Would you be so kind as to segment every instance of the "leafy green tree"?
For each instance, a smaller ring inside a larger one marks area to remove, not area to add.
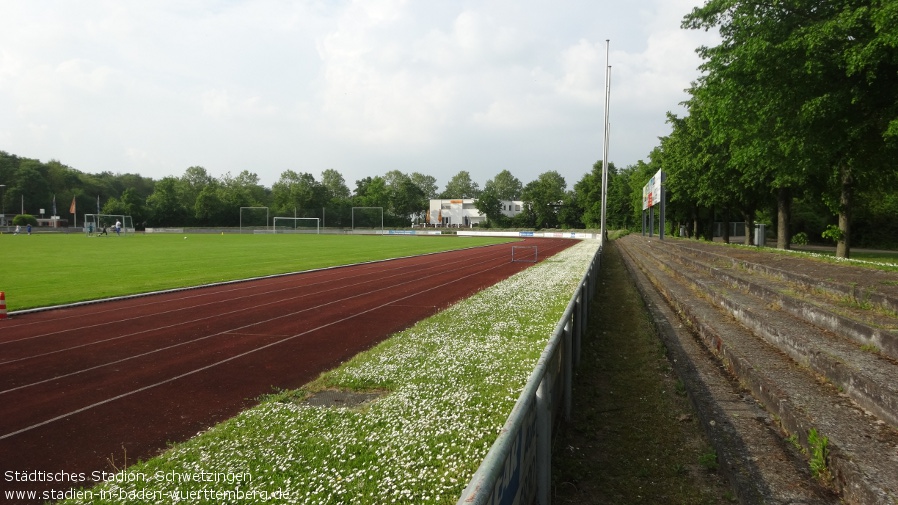
[[[509,201],[520,200],[523,187],[522,182],[518,179],[508,170],[503,170],[492,179],[488,180],[484,187],[484,191],[489,190],[499,199]]]
[[[633,217],[633,212],[630,206],[630,179],[633,169],[632,165],[622,169],[615,168],[613,163],[609,163],[608,200],[606,207],[606,226],[610,229],[630,230],[635,228],[637,222]]]
[[[239,224],[239,209],[235,210],[223,199],[224,193],[220,181],[214,180],[204,185],[196,198],[194,205],[194,216],[198,225],[205,226],[234,226]]]
[[[356,181],[356,188],[353,200],[356,206],[377,207],[389,208],[389,201],[390,197],[386,182],[384,178],[380,176],[368,177]]]
[[[458,173],[450,179],[440,197],[445,199],[456,198],[454,199],[476,198],[479,193],[479,185],[471,179],[470,173],[463,170]]]
[[[147,221],[149,225],[162,227],[167,226],[185,226],[190,222],[191,216],[179,191],[180,179],[173,177],[166,177],[156,183],[153,193],[148,196],[146,201],[147,211]]]
[[[326,190],[326,195],[329,205],[335,202],[340,202],[350,199],[351,193],[345,182],[344,178],[340,172],[334,169],[325,169],[321,175],[321,183]]]
[[[200,193],[209,185],[216,181],[202,166],[192,166],[187,168],[181,178],[181,187],[179,192],[185,200],[184,204],[192,208]]]
[[[558,211],[558,226],[563,229],[581,229],[585,227],[582,217],[583,215],[580,202],[575,191],[566,191],[564,195],[563,202]]]
[[[128,188],[123,193],[120,199],[112,197],[103,205],[102,212],[107,214],[130,215],[134,224],[144,223],[146,219],[145,203],[146,199],[140,196],[135,188]]]
[[[701,90],[703,112],[715,134],[725,136],[733,162],[746,170],[741,176],[745,184],[769,188],[777,197],[777,214],[778,248],[789,248],[791,204],[795,190],[805,185],[809,168],[798,154],[796,133],[798,129],[800,103],[804,103],[802,76],[803,55],[789,40],[790,35],[800,23],[801,12],[812,3],[808,0],[801,0],[794,5],[768,4],[754,0],[710,0],[702,7],[694,9],[684,20],[684,27],[707,29],[719,26],[722,42],[714,48],[701,47],[699,53],[705,60],[702,68],[706,73],[696,88]]]
[[[506,218],[502,213],[502,199],[500,199],[495,188],[488,183],[475,200],[474,204],[480,215],[486,216],[486,226],[497,226],[501,227],[506,226]]]
[[[420,189],[427,200],[438,198],[436,179],[434,176],[426,175],[414,171],[410,176],[411,181]]]
[[[295,211],[299,217],[318,217],[317,212],[328,204],[328,188],[316,180],[311,173],[298,173],[291,170],[287,170],[281,174],[280,178],[272,187],[272,199],[275,215],[293,216]],[[306,216],[306,212],[313,212],[313,216]]]
[[[602,183],[603,161],[599,160],[593,164],[592,170],[583,176],[574,186],[574,191],[576,195],[578,204],[582,214],[581,219],[585,226],[591,228],[599,228],[601,224],[602,198]],[[615,170],[613,163],[609,163],[609,194],[611,189],[610,179]]]
[[[877,0],[836,0],[823,3],[811,0],[771,3],[758,0],[711,0],[685,18],[684,26],[691,28],[720,28],[722,43],[714,48],[701,48],[706,74],[702,81],[713,129],[725,132],[730,140],[732,158],[745,170],[742,180],[771,188],[778,196],[777,247],[788,248],[791,202],[799,188],[823,194],[839,217],[838,256],[849,256],[851,215],[855,192],[881,184],[896,171],[890,168],[898,146],[894,136],[898,106],[894,90],[898,82],[898,60],[895,56],[894,4]]]
[[[411,177],[397,170],[393,170],[384,175],[384,181],[387,188],[389,205],[387,211],[393,223],[400,226],[408,226],[411,217],[419,221],[428,207],[428,202],[424,192],[419,186],[414,183]]]
[[[46,207],[51,198],[52,192],[41,170],[41,164],[36,160],[25,159],[20,164],[14,175],[14,182],[12,186],[6,189],[6,193],[16,198],[27,213],[34,214],[42,207]],[[14,202],[12,207],[16,208]]]
[[[556,228],[560,225],[559,210],[566,202],[566,183],[563,177],[556,171],[549,171],[539,175],[537,179],[527,184],[522,191],[522,199],[524,203],[524,213],[528,216],[528,220],[536,229],[547,228]]]

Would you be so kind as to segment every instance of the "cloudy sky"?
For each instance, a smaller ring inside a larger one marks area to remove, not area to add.
[[[526,184],[545,171],[558,171],[571,187],[602,157],[606,40],[610,38],[611,90],[611,145],[608,159],[620,167],[642,161],[668,131],[665,112],[680,112],[685,89],[698,75],[695,47],[715,42],[709,33],[681,30],[679,21],[702,0],[192,0],[0,0],[0,150],[23,157],[60,161],[82,172],[138,173],[155,179],[182,175],[189,166],[201,165],[214,177],[248,171],[258,174],[261,184],[270,187],[286,169],[319,175],[326,168],[338,169],[352,190],[356,180],[394,170],[434,175],[441,189],[454,174],[466,169],[480,186],[506,168]]]

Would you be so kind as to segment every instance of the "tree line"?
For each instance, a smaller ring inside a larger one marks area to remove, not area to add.
[[[837,243],[837,256],[848,257],[852,244],[898,246],[898,203],[896,159],[898,148],[898,3],[893,0],[798,0],[710,0],[684,17],[683,29],[720,30],[720,45],[700,48],[702,76],[690,88],[684,117],[667,114],[672,131],[649,156],[650,172],[662,168],[667,174],[668,218],[688,226],[694,236],[708,235],[710,221],[744,220],[750,231],[758,219],[774,226],[779,248],[788,249],[793,242],[825,239]]]
[[[720,44],[696,49],[702,60],[701,77],[689,87],[684,116],[666,115],[672,131],[641,161],[621,169],[609,164],[607,228],[640,231],[642,224],[642,188],[659,169],[667,173],[667,230],[687,229],[690,237],[712,238],[716,223],[745,222],[749,244],[756,221],[771,225],[780,249],[806,241],[836,243],[837,256],[848,257],[851,246],[898,247],[898,169],[898,3],[893,0],[710,0],[683,17],[683,29],[719,30]],[[21,200],[30,208],[47,206],[54,194],[57,202],[77,201],[78,209],[94,209],[99,195],[103,213],[132,215],[135,222],[155,226],[237,226],[240,207],[265,206],[275,215],[324,218],[327,226],[346,226],[351,206],[384,207],[384,223],[392,227],[424,222],[429,198],[472,198],[490,226],[544,229],[598,228],[601,216],[601,160],[570,188],[558,171],[547,171],[525,184],[505,169],[480,188],[465,170],[455,175],[440,193],[433,176],[395,171],[358,180],[351,191],[340,173],[330,168],[319,175],[288,170],[268,189],[250,171],[214,178],[201,166],[188,167],[182,176],[156,180],[132,174],[86,174],[55,161],[45,163],[0,152],[0,181],[4,214],[14,209]],[[523,212],[511,220],[501,214],[501,200],[523,200]],[[724,241],[729,241],[729,226],[721,226]]]
[[[403,227],[425,222],[430,199],[474,199],[479,212],[486,217],[486,226],[537,229],[571,229],[598,228],[600,220],[601,161],[571,188],[557,171],[547,171],[526,184],[507,170],[502,170],[481,188],[466,170],[458,171],[440,192],[435,177],[417,172],[407,174],[397,170],[356,180],[354,189],[350,189],[341,173],[333,169],[325,169],[317,177],[307,172],[285,170],[270,188],[260,184],[258,175],[248,171],[214,177],[202,166],[188,167],[180,177],[168,176],[158,180],[134,174],[86,173],[54,160],[45,163],[0,151],[0,184],[4,184],[0,205],[4,214],[35,213],[40,207],[51,213],[52,200],[56,202],[56,215],[67,219],[71,201],[75,200],[78,213],[129,214],[136,225],[152,227],[234,227],[240,225],[240,207],[268,207],[271,216],[319,217],[327,227],[350,227],[351,207],[383,207],[385,226]],[[522,212],[513,219],[502,215],[501,201],[524,201]]]

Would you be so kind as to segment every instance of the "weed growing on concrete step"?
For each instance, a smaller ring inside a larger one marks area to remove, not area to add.
[[[682,380],[677,380],[676,384],[675,385],[675,391],[677,395],[681,396],[685,396],[687,395],[687,391],[685,385]]]
[[[861,346],[861,350],[867,352],[873,353],[874,354],[878,354],[880,353],[880,349],[874,344],[865,344]]]
[[[798,438],[796,434],[792,434],[785,440],[788,442],[799,451],[803,453],[807,453],[806,452],[803,447],[802,447]]]
[[[813,476],[828,482],[831,478],[827,463],[828,455],[828,438],[819,434],[816,428],[811,428],[808,433],[808,442],[810,454],[810,466]]]
[[[718,469],[718,462],[717,455],[715,451],[712,450],[704,454],[699,457],[699,462],[702,467],[709,471],[713,472]]]

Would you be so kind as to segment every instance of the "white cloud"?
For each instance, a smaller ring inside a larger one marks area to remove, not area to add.
[[[626,3],[603,0],[507,0],[419,2],[400,0],[293,1],[281,0],[120,1],[104,0],[26,2],[0,0],[5,29],[0,32],[0,149],[22,156],[60,160],[84,172],[129,171],[156,178],[181,174],[190,165],[203,165],[214,175],[252,170],[269,186],[286,168],[316,173],[328,168],[339,169],[348,182],[394,169],[430,173],[443,183],[462,168],[478,175],[481,184],[506,167],[526,183],[547,170],[559,170],[572,186],[600,156],[605,82],[605,39],[611,39],[612,91],[612,162],[625,166],[645,157],[665,130],[664,114],[687,96],[681,91],[697,77],[695,48],[710,35],[680,30],[680,19],[701,0],[636,0]]]

